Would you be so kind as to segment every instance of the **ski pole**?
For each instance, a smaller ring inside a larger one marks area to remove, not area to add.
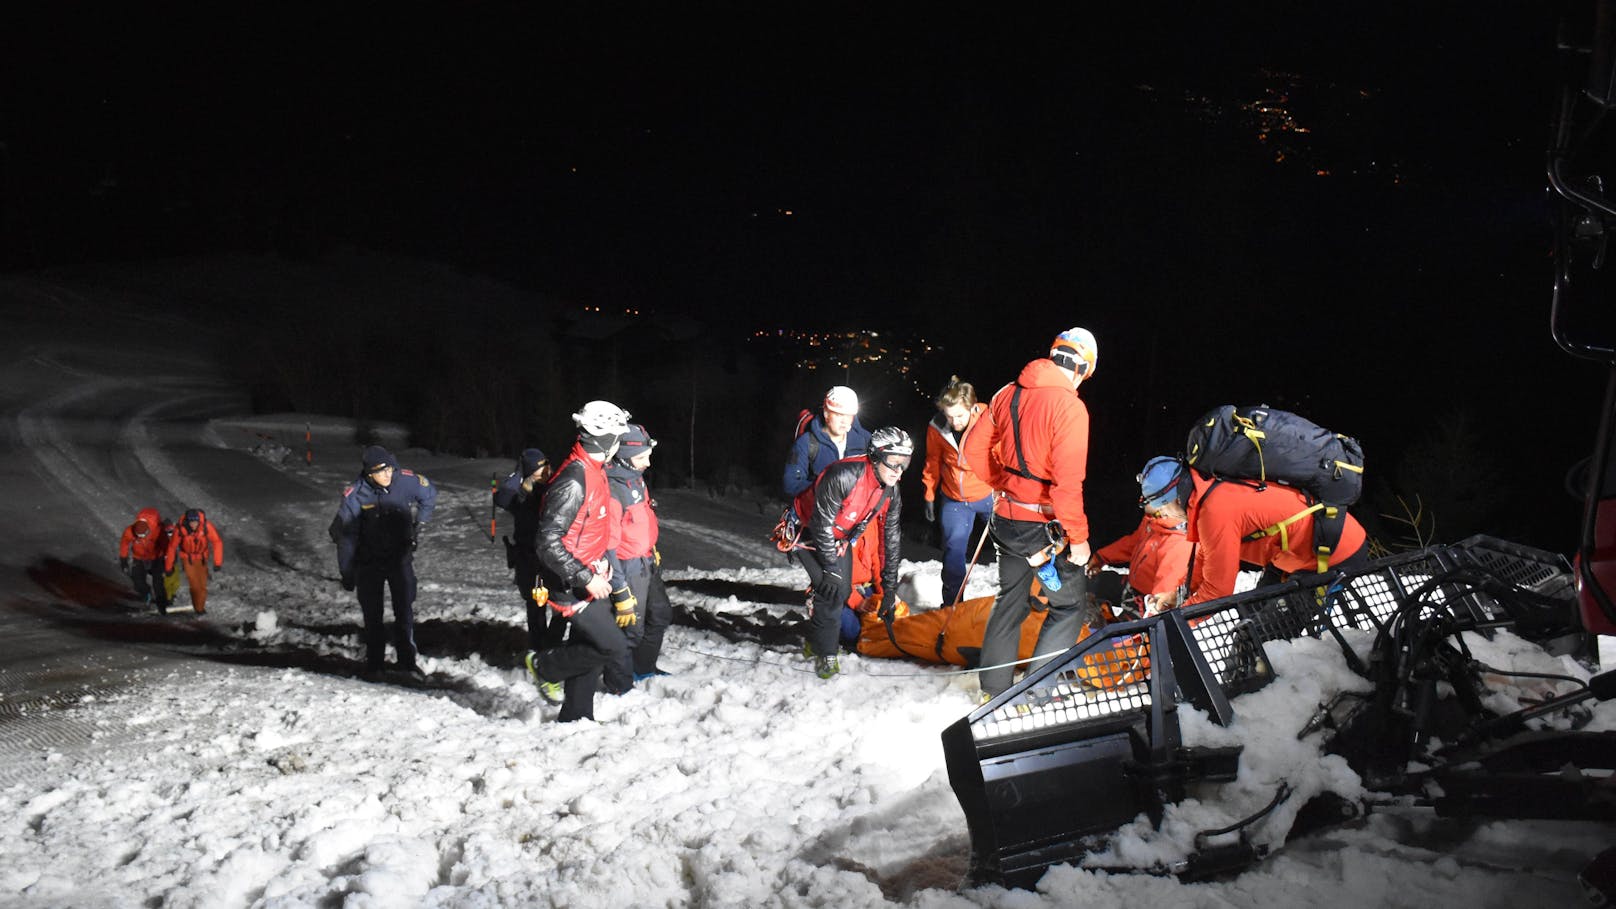
[[[982,548],[990,532],[991,525],[983,530],[956,595],[953,605],[958,605],[966,589],[970,575],[979,557]]]
[[[498,490],[498,476],[496,472],[491,478],[490,491],[491,489],[491,508],[489,530],[489,535],[491,543],[495,541],[497,537],[497,501],[495,497]]]

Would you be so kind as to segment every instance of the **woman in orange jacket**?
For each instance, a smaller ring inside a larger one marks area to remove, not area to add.
[[[179,559],[187,579],[194,610],[198,614],[205,614],[208,582],[212,572],[222,570],[222,538],[200,508],[186,511],[176,530],[165,556],[165,569],[171,571]],[[210,555],[212,562],[211,570],[209,564]]]
[[[962,456],[967,438],[987,406],[978,402],[973,385],[954,375],[935,401],[939,413],[927,424],[926,457],[922,477],[927,522],[940,520],[943,547],[942,606],[957,602],[966,571],[967,557],[973,533],[979,520],[985,526],[993,511],[992,488],[965,463]]]

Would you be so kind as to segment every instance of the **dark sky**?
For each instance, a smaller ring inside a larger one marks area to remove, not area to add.
[[[1587,372],[1554,350],[1547,331],[1550,232],[1542,166],[1556,86],[1553,3],[1251,3],[1049,4],[1008,14],[997,4],[744,5],[694,14],[668,4],[268,4],[208,11],[188,5],[32,4],[0,14],[0,267],[17,268],[240,250],[311,256],[344,244],[449,261],[575,302],[714,316],[727,327],[903,328],[942,344],[947,360],[926,365],[928,387],[959,371],[993,388],[1066,324],[1087,324],[1101,337],[1104,388],[1093,387],[1097,426],[1142,459],[1184,418],[1225,400],[1288,404],[1391,450],[1435,415],[1460,406],[1485,422],[1500,411],[1533,408],[1567,429],[1550,461],[1566,461],[1592,438]]]

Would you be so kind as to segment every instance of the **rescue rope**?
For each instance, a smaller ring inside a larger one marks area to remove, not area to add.
[[[971,674],[986,670],[1020,666],[1040,659],[1051,658],[1060,654],[1047,654],[1042,657],[1032,657],[993,665],[970,668],[921,672],[893,673],[866,672],[860,674],[878,678],[931,678]],[[665,649],[681,650],[708,658],[755,665],[764,663],[763,659],[726,656],[683,645],[665,645]],[[814,673],[811,664],[794,665],[770,662],[775,667],[799,672]],[[766,653],[796,658],[800,652],[765,648],[759,651],[759,656]],[[865,657],[865,659],[882,659],[878,657]]]

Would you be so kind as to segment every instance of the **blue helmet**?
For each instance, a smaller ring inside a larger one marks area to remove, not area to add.
[[[1179,498],[1180,481],[1185,477],[1183,464],[1177,457],[1159,456],[1149,460],[1137,478],[1141,491],[1139,502],[1141,508],[1147,511],[1156,510]]]

